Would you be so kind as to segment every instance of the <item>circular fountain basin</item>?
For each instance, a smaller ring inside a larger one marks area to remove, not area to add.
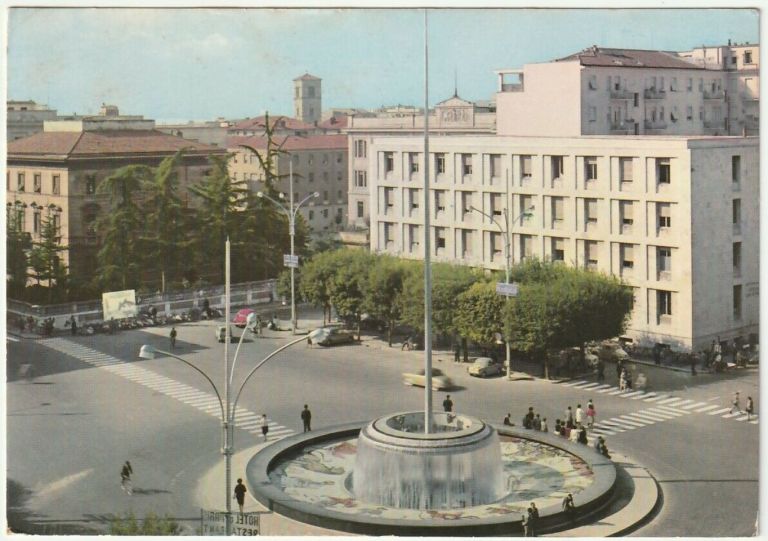
[[[464,508],[495,502],[505,494],[502,473],[501,449],[496,431],[484,422],[469,416],[434,412],[429,434],[424,432],[425,416],[423,412],[405,412],[387,416],[373,421],[361,430],[358,440],[352,483],[354,495],[362,501],[394,508],[432,510]]]
[[[571,443],[563,438],[550,434],[508,427],[492,427],[474,418],[460,430],[435,431],[423,440],[435,442],[451,434],[462,435],[452,443],[479,438],[484,431],[483,426],[496,433],[501,465],[502,495],[492,502],[453,508],[421,508],[398,507],[367,500],[358,496],[356,486],[359,482],[356,466],[362,432],[380,422],[374,434],[377,439],[408,437],[411,432],[400,430],[394,415],[369,423],[355,423],[311,432],[286,438],[262,449],[249,461],[246,472],[248,487],[254,497],[272,511],[295,520],[329,529],[371,535],[425,536],[512,535],[522,534],[521,518],[532,501],[540,510],[539,532],[544,533],[567,528],[570,520],[562,514],[561,503],[566,493],[572,493],[580,516],[598,514],[611,500],[616,479],[616,469],[613,463],[587,446]],[[387,442],[376,441],[376,446]]]

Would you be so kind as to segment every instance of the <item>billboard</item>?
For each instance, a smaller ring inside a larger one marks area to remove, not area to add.
[[[137,316],[137,310],[135,290],[126,290],[113,292],[103,293],[102,297],[103,311],[103,317],[105,321],[112,319],[121,319]]]

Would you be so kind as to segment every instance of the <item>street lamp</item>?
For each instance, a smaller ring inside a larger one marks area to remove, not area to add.
[[[510,222],[507,208],[503,208],[504,222],[504,227],[491,215],[471,205],[470,209],[479,213],[489,219],[498,228],[504,239],[505,257],[505,282],[509,284],[510,278],[511,259],[509,234],[510,232]],[[511,360],[509,339],[505,339],[507,380],[511,380]],[[519,220],[525,217],[530,217],[535,209],[535,205],[531,205],[511,221],[512,226]]]
[[[290,266],[291,288],[291,311],[292,333],[295,334],[297,326],[295,295],[294,247],[295,241],[295,223],[297,214],[300,207],[309,200],[320,196],[319,192],[313,192],[303,198],[299,203],[294,206],[294,202],[292,160],[289,164],[289,203],[287,207],[280,202],[261,191],[257,192],[257,197],[265,199],[271,202],[281,209],[288,217],[290,241],[290,251],[291,259]],[[280,198],[284,197],[281,192]]]
[[[254,366],[241,383],[233,401],[230,400],[230,389],[239,350],[243,340],[246,330],[251,330],[256,321],[255,312],[248,315],[246,327],[240,337],[231,368],[225,376],[225,396],[224,401],[216,385],[206,373],[190,362],[170,352],[157,349],[150,345],[142,345],[138,356],[143,359],[154,359],[156,354],[164,355],[180,361],[194,369],[206,379],[215,392],[220,408],[220,416],[224,442],[221,451],[225,458],[225,491],[226,513],[226,535],[232,535],[231,506],[231,460],[234,448],[234,428],[236,421],[237,403],[244,387],[256,370],[280,352],[304,340],[304,337],[298,338],[282,346],[271,353]],[[228,331],[225,338],[229,338]],[[230,369],[227,361],[226,367]]]

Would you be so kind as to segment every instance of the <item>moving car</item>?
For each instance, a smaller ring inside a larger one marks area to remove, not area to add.
[[[337,327],[323,327],[309,333],[309,338],[313,344],[317,344],[323,346],[329,346],[354,342],[354,335],[350,332]]]
[[[444,375],[441,370],[432,368],[432,389],[436,391],[444,389],[449,389],[453,387],[453,382],[448,376]],[[425,387],[425,369],[420,369],[414,373],[403,373],[403,380],[405,385]]]
[[[226,335],[226,327],[222,325],[221,326],[217,326],[215,331],[218,342],[225,343]],[[231,328],[230,331],[230,337],[231,341],[239,340],[239,336],[235,336],[235,334]]]
[[[485,357],[480,357],[475,360],[473,364],[468,367],[468,372],[471,376],[484,377],[488,377],[494,375],[500,375],[504,369],[504,364],[495,362],[491,358]]]
[[[237,312],[232,321],[232,323],[239,328],[243,328],[246,326],[247,322],[248,315],[256,312],[252,309],[246,309],[242,309]]]

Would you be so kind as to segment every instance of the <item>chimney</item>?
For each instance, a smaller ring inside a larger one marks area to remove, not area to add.
[[[728,39],[728,46],[731,46],[731,39]]]

